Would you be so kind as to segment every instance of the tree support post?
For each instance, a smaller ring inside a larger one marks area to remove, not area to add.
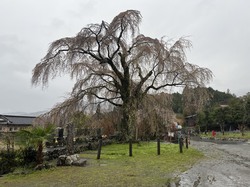
[[[160,155],[160,138],[157,138],[157,155]]]
[[[186,136],[185,140],[186,144],[186,148],[188,149],[188,137]]]
[[[99,141],[98,150],[97,155],[97,159],[100,159],[101,152],[102,144],[102,138],[100,138]]]
[[[183,149],[182,148],[183,144],[183,140],[180,136],[179,141],[179,145],[180,153],[183,153]]]
[[[129,139],[129,156],[132,157],[132,139]]]

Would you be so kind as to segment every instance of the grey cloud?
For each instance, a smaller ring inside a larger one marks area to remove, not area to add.
[[[70,91],[73,84],[66,76],[52,81],[48,89],[43,90],[39,87],[35,88],[31,86],[30,80],[32,75],[32,70],[39,61],[45,54],[50,43],[57,39],[68,36],[73,36],[80,31],[80,29],[90,23],[99,23],[103,20],[109,22],[120,12],[129,9],[135,9],[141,11],[143,18],[141,26],[141,33],[153,37],[159,38],[163,36],[170,39],[175,39],[186,35],[192,41],[193,45],[192,51],[187,51],[188,61],[203,67],[208,67],[213,71],[215,76],[211,86],[219,90],[225,91],[229,89],[238,95],[242,95],[250,90],[248,82],[250,75],[248,71],[250,68],[250,64],[248,59],[250,46],[249,28],[250,14],[249,10],[250,5],[250,1],[246,0],[173,0],[162,0],[152,1],[138,0],[134,1],[130,0],[123,0],[119,1],[111,0],[102,1],[92,0],[78,0],[72,1],[50,0],[27,0],[23,1],[15,0],[2,0],[0,3],[0,21],[1,25],[0,36],[0,87],[1,91],[0,104],[0,113],[20,111],[21,112],[30,112],[42,110],[50,108],[59,101],[61,101],[66,92]]]

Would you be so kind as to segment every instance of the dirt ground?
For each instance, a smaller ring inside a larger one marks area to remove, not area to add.
[[[176,186],[185,187],[205,187],[209,186],[220,187],[250,187],[250,142],[239,143],[235,144],[219,144],[208,142],[195,141],[191,141],[191,145],[201,151],[205,154],[206,158],[192,167],[192,168],[185,172],[179,175],[180,181]]]

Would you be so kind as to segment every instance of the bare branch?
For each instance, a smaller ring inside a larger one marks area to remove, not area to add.
[[[67,37],[52,42],[45,57],[33,68],[32,85],[42,84],[42,86],[47,86],[50,79],[62,74],[70,73],[72,79],[75,79],[75,84],[71,93],[70,98],[61,104],[55,106],[51,113],[58,114],[68,112],[67,118],[74,110],[87,110],[92,106],[98,104],[118,106],[122,108],[123,116],[122,123],[125,129],[132,131],[130,127],[132,123],[132,117],[140,105],[140,103],[147,94],[156,94],[160,91],[166,91],[168,87],[185,86],[191,87],[204,86],[212,79],[212,73],[209,69],[188,63],[186,57],[186,50],[192,46],[190,41],[182,38],[174,42],[170,41],[165,41],[164,38],[158,39],[152,38],[139,33],[139,25],[141,21],[141,15],[139,11],[133,10],[128,10],[117,15],[109,24],[103,21],[99,24],[90,24],[85,27],[74,37]]]

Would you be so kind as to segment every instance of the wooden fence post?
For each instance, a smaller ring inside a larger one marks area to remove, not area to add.
[[[182,148],[183,144],[183,140],[180,136],[179,141],[179,145],[180,153],[183,153],[183,149]]]
[[[160,155],[160,138],[157,138],[157,155]]]
[[[98,151],[97,155],[97,159],[100,159],[101,152],[102,144],[102,136],[99,140]]]
[[[129,156],[132,157],[132,139],[129,139]]]

